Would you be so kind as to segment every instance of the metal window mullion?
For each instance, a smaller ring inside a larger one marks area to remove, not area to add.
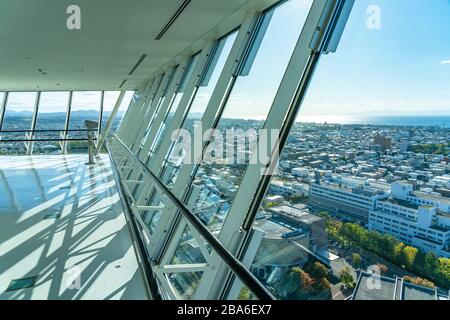
[[[141,120],[147,109],[146,107],[151,99],[153,93],[152,89],[154,90],[155,86],[157,86],[158,80],[159,75],[154,79],[148,83],[148,85],[145,89],[142,96],[139,100],[137,104],[136,110],[130,118],[127,123],[127,129],[124,133],[124,137],[126,140],[133,135],[133,130],[137,130],[139,124]]]
[[[9,92],[5,92],[3,97],[1,106],[0,111],[0,132],[2,129],[4,118],[6,107],[8,100],[9,96]]]
[[[249,39],[257,18],[260,14],[250,10],[246,15],[231,49],[209,101],[204,115],[202,121],[207,117],[208,123],[212,123],[215,115],[220,106],[216,101],[220,102],[228,87],[232,76],[232,72],[239,63]],[[157,233],[155,236],[157,245],[155,249],[155,257],[160,257],[162,253],[163,248],[168,240],[168,230],[172,230],[171,226],[176,220],[175,216],[177,211],[171,206],[167,206],[158,224]],[[161,169],[166,159],[165,158],[171,147],[172,143],[169,134],[164,140],[158,153],[156,160],[150,164],[149,169],[159,175],[162,173]],[[185,109],[189,107],[195,97],[189,99],[189,105],[184,106],[183,110],[177,110],[178,122],[173,121],[169,133],[173,130],[181,128],[185,117],[189,111]],[[144,187],[142,192],[138,195],[138,199],[148,197],[152,190],[152,185],[149,181]],[[182,195],[188,179],[180,179],[181,172],[174,189],[177,185],[181,192],[174,192]],[[203,63],[201,72],[197,74],[196,80],[195,87],[199,84],[208,62],[209,54],[208,55]],[[209,50],[210,54],[213,54],[214,43],[209,43]],[[181,170],[185,167],[192,165],[184,165]],[[189,169],[184,172],[190,172]],[[185,182],[184,186],[182,182]]]
[[[123,116],[121,121],[117,130],[118,133],[119,131],[121,126],[125,121],[125,123],[129,121],[130,115],[133,114],[134,111],[137,107],[137,103],[138,97],[142,94],[143,90],[143,89],[142,85],[141,87],[134,91],[133,94],[132,98],[130,100],[124,115]]]
[[[105,91],[101,91],[100,106],[98,121],[97,136],[99,137],[101,133],[102,125],[103,114],[104,106],[104,101]]]
[[[135,92],[128,109],[117,132],[117,133],[122,139],[123,137],[124,130],[128,127],[126,126],[135,119],[140,111],[142,106],[142,101],[144,100],[144,96],[146,95],[148,88],[151,84],[152,83],[145,83],[142,87]]]
[[[157,133],[163,121],[173,102],[173,99],[176,95],[183,76],[184,72],[186,72],[188,66],[189,58],[187,57],[179,64],[178,68],[173,76],[176,81],[172,81],[165,95],[166,97],[157,115],[153,122],[155,124],[150,129],[149,133],[145,142],[141,149],[138,157],[142,160],[146,159],[154,140]]]
[[[68,137],[68,132],[70,120],[71,111],[73,95],[73,91],[70,91],[67,103],[66,116],[64,130],[63,135],[66,140]],[[61,145],[62,147],[62,153],[65,154],[67,153],[68,141],[63,141]]]
[[[155,80],[151,82],[142,90],[141,95],[139,95],[137,99],[133,104],[127,113],[127,118],[123,120],[118,131],[119,136],[126,141],[127,141],[132,132],[133,128],[135,128],[137,122],[140,116],[144,111],[146,102],[149,95],[151,89]]]
[[[208,59],[212,52],[214,41],[210,41],[203,48],[194,70],[186,85],[184,94],[180,101],[179,105],[169,127],[167,128],[167,132],[171,133],[178,129],[180,129],[183,123],[184,118],[194,98],[198,83],[200,79],[203,70],[207,67]],[[146,159],[150,169],[153,172],[158,172],[162,165],[172,143],[171,135],[166,135],[160,145],[158,153],[151,156]]]
[[[315,0],[312,6],[288,65],[273,102],[263,128],[269,132],[274,129],[280,131],[279,144],[275,146],[273,152],[281,152],[284,144],[297,115],[306,92],[310,80],[321,53],[312,53],[310,46],[311,41],[317,34],[318,26],[322,30],[330,29],[332,22],[331,18],[338,6],[338,1],[332,0]],[[254,216],[248,222],[248,213],[253,209],[256,213],[272,176],[264,174],[267,165],[255,161],[256,165],[249,165],[220,232],[219,239],[224,245],[235,253],[239,252],[243,242],[244,234],[241,229],[245,221],[247,225],[246,229],[253,224]],[[223,282],[223,278],[219,275],[213,282],[218,283]],[[256,159],[259,154],[256,150],[251,157]],[[266,182],[265,187],[261,188],[264,178]],[[327,15],[329,19],[321,20]],[[247,207],[249,211],[243,212]],[[205,278],[206,281],[213,281]]]
[[[165,95],[166,93],[167,86],[173,75],[173,67],[167,70],[162,80],[157,93],[154,98],[144,120],[139,132],[134,141],[134,144],[132,148],[133,152],[137,153],[140,148],[142,147],[141,143],[153,122],[152,121],[160,106],[161,100]]]
[[[117,99],[113,109],[111,112],[106,124],[104,132],[100,134],[97,144],[96,149],[96,156],[100,153],[103,146],[104,142],[108,135],[111,129],[114,119],[116,116],[118,110],[123,100],[124,94],[125,96],[125,91],[121,91]]]
[[[30,127],[31,131],[29,137],[31,140],[34,139],[35,129],[36,125],[36,121],[39,107],[41,95],[40,91],[36,92],[36,93],[32,118],[31,125]],[[29,141],[26,143],[27,155],[31,155],[33,151],[34,142],[33,141]]]
[[[152,100],[159,86],[163,74],[158,74],[152,83],[148,88],[148,92],[144,95],[139,112],[131,123],[129,123],[127,127],[127,131],[124,135],[124,141],[129,145],[133,143],[135,136],[143,123],[142,123],[146,113],[147,113]]]
[[[184,92],[170,125],[167,130],[167,132],[173,132],[176,130],[181,128],[185,116],[193,100],[200,79],[204,69],[207,68],[208,61],[211,54],[213,54],[213,50],[215,41],[208,41],[202,50],[191,75],[186,84]],[[159,148],[159,151],[151,156],[148,156],[144,162],[148,165],[149,169],[159,175],[160,169],[168,152],[172,143],[171,135],[167,135],[161,139],[163,139]],[[137,189],[138,193],[136,193],[138,203],[144,203],[152,191],[153,185],[150,180],[141,188]],[[166,216],[162,216],[160,220],[165,220]]]
[[[182,79],[185,72],[187,72],[187,68],[189,63],[190,57],[185,57],[182,61],[178,66],[173,76],[174,81],[169,80],[170,84],[166,91],[164,95],[165,99],[163,103],[160,107],[158,113],[152,122],[154,123],[149,130],[148,134],[144,143],[137,153],[139,159],[145,162],[148,156],[151,147],[155,139],[159,129],[165,118],[167,113],[172,105],[172,104],[177,93]],[[129,179],[140,179],[140,172],[135,170],[132,172],[130,172]],[[144,187],[145,186],[136,186],[136,189]]]
[[[168,132],[172,132],[177,129],[180,129],[190,108],[191,104],[195,98],[195,94],[203,74],[204,74],[209,66],[210,59],[215,53],[214,51],[217,40],[206,44],[202,51],[194,71],[186,86],[186,90],[181,100]],[[166,238],[171,224],[173,224],[174,220],[173,214],[163,214],[157,224],[163,226],[158,228],[157,227],[154,237],[159,240],[154,242],[157,243],[157,248],[155,248],[155,257],[160,255],[161,248],[167,240]],[[154,158],[150,158],[149,169],[154,172],[159,176],[166,157],[172,145],[171,135],[167,135],[162,142],[158,153],[156,153]],[[143,188],[141,193],[137,194],[137,199],[142,202],[147,201],[147,198],[151,195],[153,186],[149,180]],[[169,213],[173,210],[173,206],[168,205],[165,210]]]
[[[313,57],[309,45],[325,9],[333,9],[327,6],[328,1],[337,2],[334,0],[316,0],[311,9],[292,55],[273,102],[264,125],[262,129],[269,130],[278,130],[282,129],[285,122],[287,116],[294,117],[297,115],[289,112],[294,108],[293,103],[298,102],[293,100],[298,89],[299,85],[306,87],[308,83],[302,83],[303,77],[310,76],[305,72],[314,70],[308,70],[308,65]],[[231,239],[230,232],[241,226],[245,220],[245,216],[242,213],[242,208],[249,208],[253,198],[247,195],[255,193],[259,185],[261,178],[265,176],[264,171],[267,166],[258,162],[260,161],[254,161],[255,165],[249,165],[245,173],[239,189],[228,214],[219,237],[225,244]],[[258,155],[256,150],[251,157],[255,159]],[[300,102],[303,97],[296,97]],[[326,29],[327,25],[319,27]]]
[[[228,56],[222,70],[207,106],[201,120],[204,128],[208,128],[212,127],[223,103],[223,99],[230,87],[230,84],[233,78],[233,74],[243,57],[250,40],[255,29],[256,23],[260,16],[260,12],[249,11],[246,15]],[[179,170],[178,177],[173,187],[174,193],[180,195],[180,199],[185,200],[190,182],[192,178],[191,174],[196,164],[183,164]],[[165,211],[166,219],[164,220],[165,224],[161,226],[160,230],[162,229],[166,230],[173,229],[170,225],[176,222],[177,209],[171,211],[169,206]],[[173,240],[167,234],[157,249],[157,255],[164,255],[165,242]]]
[[[140,148],[142,139],[143,138],[156,111],[158,107],[160,99],[164,96],[164,88],[169,80],[171,72],[169,68],[164,74],[160,80],[156,89],[156,90],[152,96],[151,101],[147,104],[148,106],[146,109],[136,135],[135,135],[133,140],[131,149],[135,152]]]
[[[134,132],[138,133],[130,137],[129,144],[131,149],[135,155],[138,154],[142,139],[146,132],[146,128],[148,128],[150,119],[152,118],[159,104],[158,102],[164,93],[164,92],[160,90],[166,83],[168,79],[170,79],[169,72],[168,70],[165,74],[160,76],[155,84],[152,88],[150,95],[148,98],[149,102],[144,102],[143,116],[136,121],[136,127],[139,129]],[[132,167],[127,169],[126,173],[124,173],[124,177],[129,177],[132,173],[139,169],[135,167]]]
[[[134,112],[131,110],[135,110],[137,97],[139,96],[141,92],[141,88],[139,88],[139,89],[135,91],[131,99],[126,111],[122,118],[122,120],[117,131],[117,133],[121,132],[121,128],[122,124],[127,123],[129,120],[130,115]]]
[[[146,121],[149,115],[152,114],[152,110],[157,105],[153,102],[158,99],[157,98],[161,84],[163,80],[163,78],[167,75],[163,74],[159,74],[155,80],[147,97],[143,104],[143,107],[139,116],[133,125],[134,130],[133,128],[130,132],[128,139],[128,144],[133,147],[138,142],[138,138],[143,129],[144,131],[147,123]]]
[[[202,119],[203,128],[197,128],[196,134],[199,130],[212,128],[216,120],[216,116],[220,114],[220,110],[223,106],[224,102],[224,97],[228,95],[234,76],[233,74],[244,57],[244,53],[250,44],[250,40],[255,30],[256,23],[260,16],[260,12],[249,11],[246,15],[221,72],[220,76],[209,101]],[[173,192],[178,195],[184,200],[188,190],[186,187],[189,183],[193,169],[198,165],[195,164],[183,164],[178,175],[178,177],[173,188]],[[170,216],[168,223],[173,223],[176,219],[177,209],[170,212],[163,212],[163,214]],[[201,288],[196,288],[203,292],[195,296],[207,298],[205,294],[209,291]],[[164,244],[160,249],[163,260],[167,253],[163,248],[168,245]],[[177,224],[174,230],[178,230],[182,225],[183,217]],[[173,241],[178,242],[178,239],[171,237],[168,240],[169,247]],[[168,226],[159,226],[157,227],[163,229],[168,229]],[[202,150],[205,144],[202,141]],[[201,275],[203,279],[206,272]]]
[[[203,132],[213,127],[221,110],[226,102],[225,101],[235,79],[234,72],[244,56],[244,53],[255,30],[256,23],[260,16],[260,12],[256,12],[252,11],[246,15],[245,19],[228,56],[218,80],[201,120],[202,127],[197,127],[194,133],[194,137],[198,135],[202,137]],[[173,188],[175,194],[185,194],[188,181],[192,172],[197,165],[198,159],[190,159],[194,163],[183,164],[180,169],[177,180]],[[202,141],[202,152],[196,156],[202,157],[205,142]]]
[[[257,296],[265,300],[273,300],[274,298],[272,294],[263,286],[257,280],[242,263],[237,260],[216,238],[211,232],[201,221],[196,215],[192,213],[188,207],[180,201],[176,195],[153,173],[149,170],[143,162],[139,160],[127,146],[114,134],[113,137],[134,163],[138,164],[150,180],[154,181],[156,186],[173,205],[177,207],[190,226],[194,227],[209,244],[212,248],[223,260],[227,265],[250,289],[254,291]],[[116,163],[112,157],[112,163]],[[183,266],[185,271],[187,266]],[[111,157],[110,148],[109,153]],[[133,201],[132,197],[130,200]]]

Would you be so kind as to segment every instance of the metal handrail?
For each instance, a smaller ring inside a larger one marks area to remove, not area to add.
[[[133,215],[131,207],[126,198],[126,192],[122,185],[118,184],[118,191],[119,197],[123,206],[126,219],[127,220],[133,242],[136,244],[135,249],[136,253],[138,256],[138,261],[141,268],[142,274],[145,280],[147,292],[152,300],[162,300],[161,294],[160,294],[156,278],[153,271],[151,261],[145,259],[146,253],[145,245],[140,239],[140,228],[141,228]],[[115,180],[119,182],[120,176],[116,167],[112,165],[112,173]],[[112,159],[112,152],[107,143],[105,145],[110,159]]]
[[[0,136],[0,143],[5,143],[28,142],[49,142],[80,141],[88,141],[88,138],[34,138],[12,139],[2,139]],[[62,132],[66,133],[75,132],[96,132],[97,129],[42,129],[23,129],[21,130],[0,130],[0,134],[5,133],[5,134],[14,133],[33,133],[31,134],[42,132]],[[95,137],[92,139],[97,140]]]
[[[1,139],[0,137],[0,143],[6,143],[25,142],[53,142],[72,141],[88,141],[88,138],[50,138],[30,139]],[[97,137],[92,139],[97,140]]]
[[[97,129],[51,129],[23,129],[19,130],[0,130],[0,133],[18,133],[37,132],[82,132],[93,131],[97,131]]]
[[[252,273],[238,260],[232,254],[210,231],[201,221],[183,202],[179,200],[167,186],[135,155],[113,131],[111,134],[120,144],[134,161],[136,161],[148,175],[159,189],[168,197],[181,213],[190,223],[196,230],[209,244],[213,249],[223,260],[244,285],[261,300],[277,300],[264,285],[260,283]],[[113,159],[110,160],[114,163]]]

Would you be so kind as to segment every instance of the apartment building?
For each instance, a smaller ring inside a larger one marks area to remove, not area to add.
[[[368,222],[369,211],[374,209],[377,200],[387,198],[388,194],[385,184],[373,183],[367,180],[337,176],[326,176],[324,180],[316,179],[311,185],[309,191],[309,204],[314,207],[324,210],[347,219],[358,221],[364,223]]]
[[[431,251],[446,258],[450,257],[450,221],[449,200],[445,198],[422,192],[413,192],[412,185],[402,182],[392,183],[392,190],[389,199],[377,201],[375,209],[370,211],[368,227],[372,230],[376,230],[382,233],[390,234],[407,244],[417,247],[427,252]]]

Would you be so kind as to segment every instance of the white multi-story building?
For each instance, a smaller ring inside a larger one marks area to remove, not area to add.
[[[417,247],[427,252],[432,251],[440,256],[446,257],[450,257],[450,200],[433,194],[429,194],[422,192],[414,192],[411,185],[400,182],[392,184],[391,198],[385,200],[377,201],[376,206],[369,214],[369,222],[368,226],[370,230],[376,230],[382,233],[390,234],[407,244]]]
[[[309,174],[309,169],[305,168],[294,168],[291,170],[291,174],[296,177],[305,178],[307,178]]]
[[[361,179],[337,176],[332,176],[325,180],[317,180],[311,184],[309,192],[309,201],[311,205],[328,211],[333,214],[342,215],[352,219],[364,222],[368,222],[369,211],[374,209],[377,200],[386,198],[389,196],[387,184],[373,183],[365,179]]]
[[[299,195],[304,196],[308,194],[308,187],[306,184],[298,183],[290,183],[279,181],[272,181],[269,188],[269,192],[287,197],[294,195]]]

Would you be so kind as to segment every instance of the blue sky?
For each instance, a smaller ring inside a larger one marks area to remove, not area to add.
[[[450,0],[380,0],[376,1],[356,0],[354,7],[337,52],[322,58],[314,76],[308,95],[300,115],[405,115],[450,115]],[[366,23],[368,18],[367,9],[371,5],[379,6],[381,15],[381,29],[368,29]]]
[[[39,108],[39,112],[43,113],[54,112],[66,112],[69,93],[67,92],[42,92]],[[100,105],[100,91],[79,91],[73,93],[72,110],[98,110]],[[11,92],[8,98],[8,102],[6,112],[10,110],[19,111],[27,111],[32,112],[34,109],[34,105],[36,97],[36,93],[32,92]],[[112,111],[120,91],[105,91],[104,102],[104,111]],[[132,97],[132,91],[127,91],[121,104],[119,110],[125,111]],[[1,92],[0,99],[4,96]]]

